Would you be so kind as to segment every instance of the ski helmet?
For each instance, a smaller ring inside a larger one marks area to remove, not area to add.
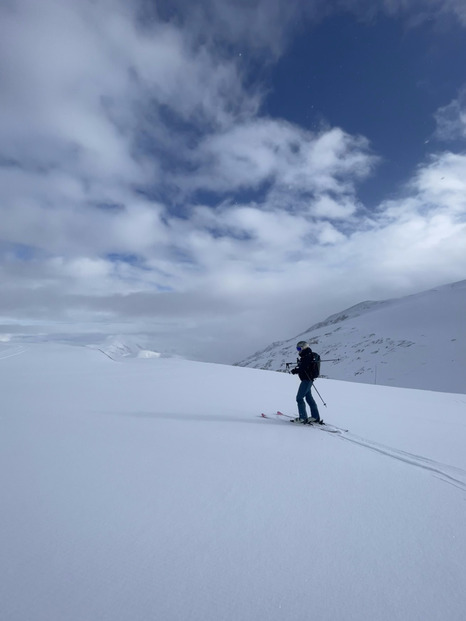
[[[309,348],[309,344],[305,341],[299,341],[297,344],[296,348],[299,352],[307,348]]]

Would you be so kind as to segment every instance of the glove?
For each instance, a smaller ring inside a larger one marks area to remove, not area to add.
[[[291,371],[291,374],[296,374],[298,373],[298,369],[297,368],[293,368]]]

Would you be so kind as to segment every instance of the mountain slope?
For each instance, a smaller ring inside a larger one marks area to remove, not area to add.
[[[338,359],[321,365],[322,374],[329,378],[360,382],[452,392],[466,392],[466,280],[418,294],[401,298],[379,302],[364,302],[330,317],[289,340],[275,343],[238,363],[241,366],[284,371],[286,363],[296,361],[296,340],[307,340],[315,351],[319,352],[324,359]]]
[[[0,618],[10,621],[146,621],[150,619],[202,621],[283,621],[374,619],[378,621],[463,621],[466,602],[464,503],[466,496],[466,425],[464,396],[322,380],[318,383],[329,405],[323,416],[350,431],[342,437],[276,420],[260,420],[259,412],[293,411],[297,379],[289,375],[165,358],[124,358],[118,363],[97,351],[75,346],[42,345],[0,346],[0,390],[2,397],[0,448],[0,485],[3,493],[0,520]]]

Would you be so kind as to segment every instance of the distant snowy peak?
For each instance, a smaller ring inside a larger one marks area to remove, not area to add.
[[[141,349],[137,354],[138,359],[139,358],[146,358],[144,359],[153,358],[158,358],[162,356],[161,352],[157,352],[149,350]]]
[[[322,322],[315,324],[306,330],[301,334],[307,334],[308,332],[329,326],[334,325],[352,318],[357,317],[365,313],[370,312],[386,305],[390,303],[389,301],[382,302],[372,301],[364,301],[345,310],[336,314],[330,316]]]
[[[106,339],[106,340],[103,344],[89,346],[95,349],[97,349],[113,360],[120,360],[124,358],[158,358],[162,356],[162,352],[154,351],[131,340],[126,337],[115,337],[113,336]]]
[[[322,375],[333,379],[462,393],[466,391],[466,349],[464,345],[466,337],[466,280],[409,296],[382,301],[365,301],[329,317],[289,340],[277,342],[241,361],[237,365],[280,371],[286,371],[286,364],[296,360],[296,340],[307,340],[326,362],[322,363]]]

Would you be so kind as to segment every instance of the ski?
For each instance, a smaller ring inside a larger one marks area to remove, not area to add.
[[[333,432],[338,432],[347,433],[348,429],[341,428],[334,425],[330,425],[326,423],[321,419],[321,422],[317,423],[318,422],[310,422],[306,424],[320,428],[324,431]],[[277,411],[277,416],[283,416],[290,420],[294,420],[294,417],[283,413],[281,411]]]
[[[303,426],[313,427],[319,429],[328,433],[341,434],[347,430],[342,429],[327,425],[328,424],[321,422],[323,423],[307,423]],[[284,414],[278,411],[275,416],[263,413],[258,417],[270,420],[280,420],[284,422],[291,422],[294,418],[294,417]]]

